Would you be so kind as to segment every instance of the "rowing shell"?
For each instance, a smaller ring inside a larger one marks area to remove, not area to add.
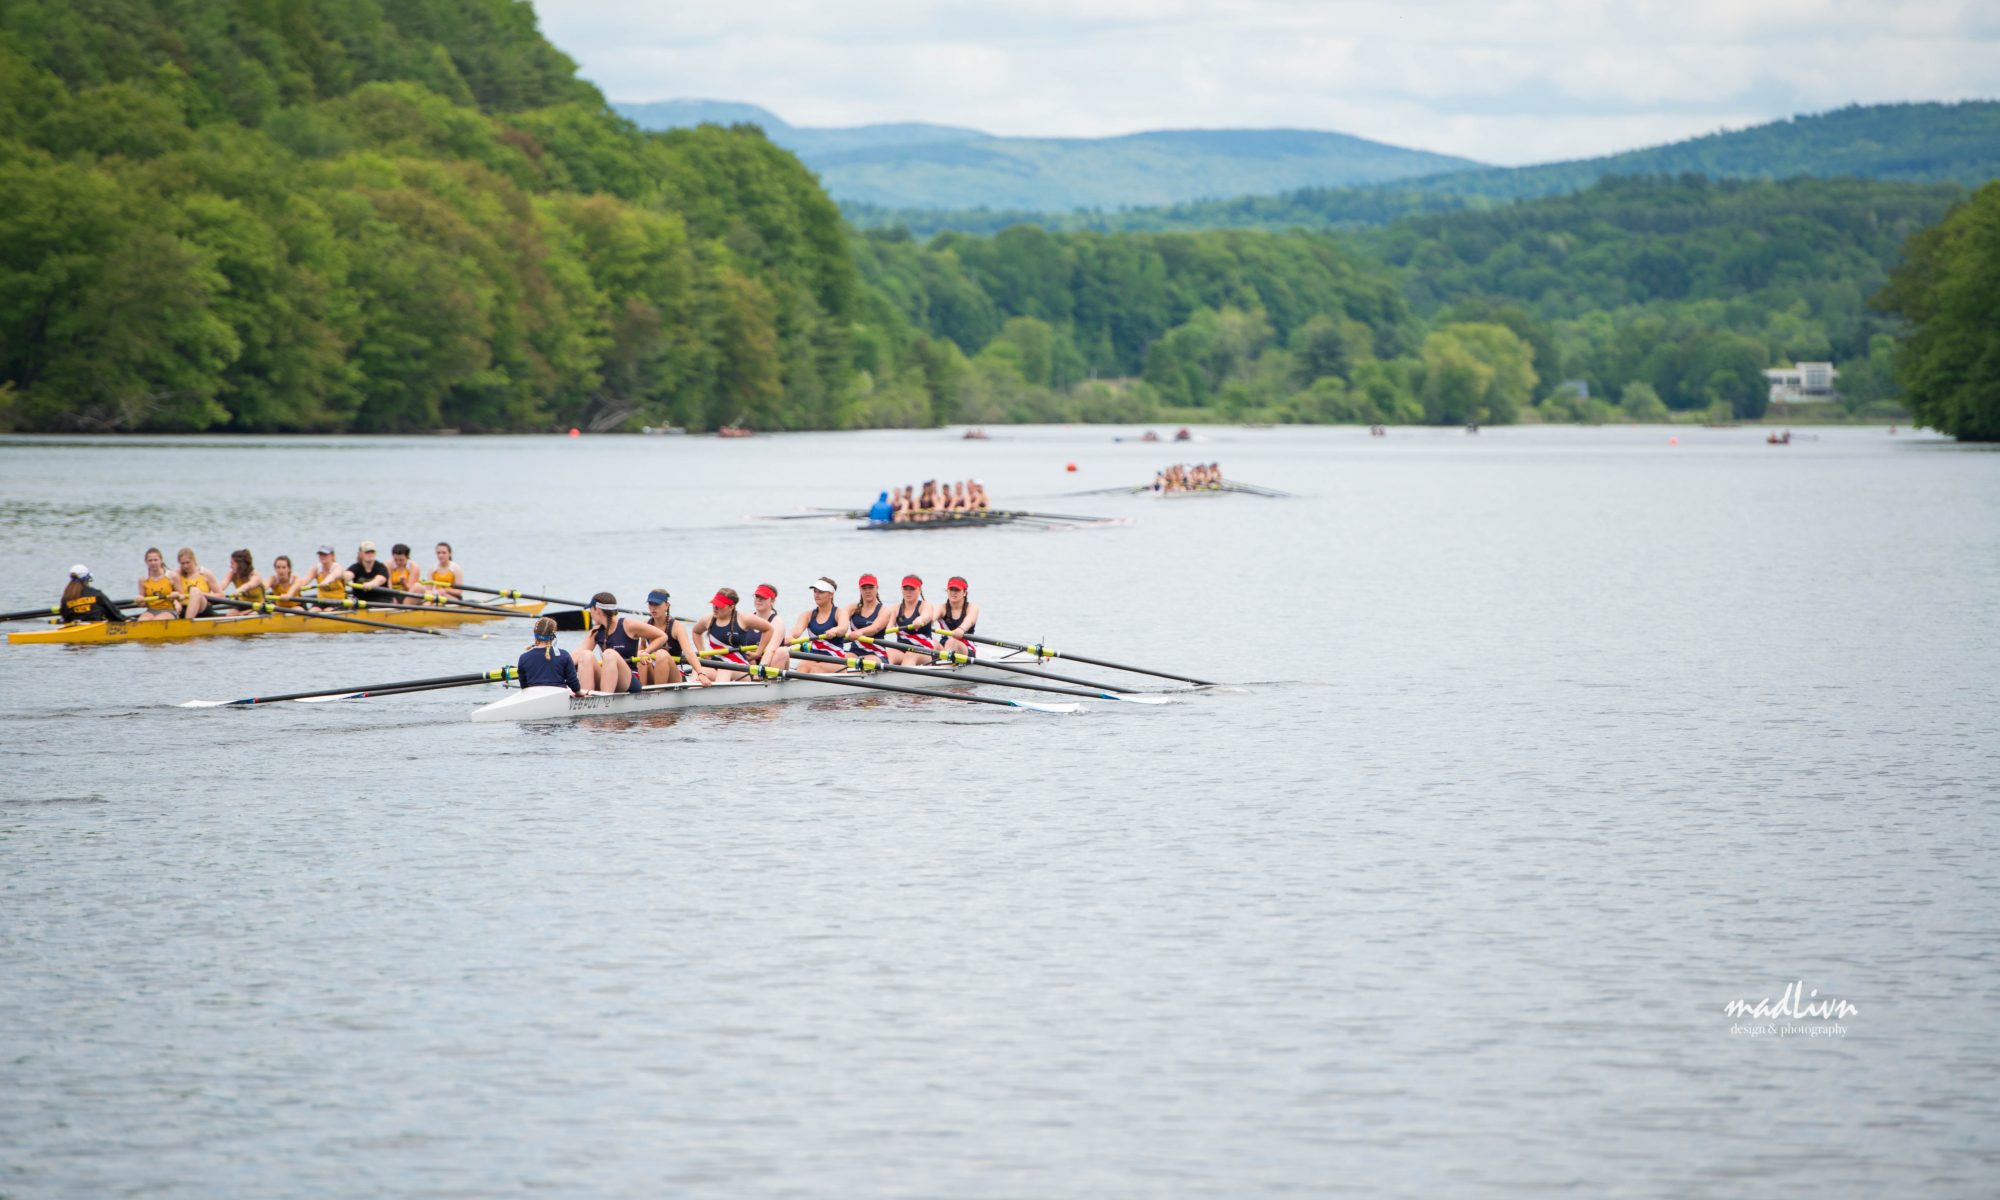
[[[10,644],[96,644],[179,641],[205,637],[274,634],[372,632],[368,626],[312,617],[287,616],[273,613],[141,621],[77,623],[8,634]],[[421,607],[386,607],[338,611],[335,615],[405,627],[435,627],[501,619],[501,612],[476,614]],[[538,601],[493,605],[496,610],[538,615],[545,606]]]
[[[563,687],[529,687],[475,710],[470,717],[474,722],[521,722],[635,715],[692,708],[767,703],[816,698],[827,699],[865,694],[860,689],[787,679],[768,681],[737,680],[718,682],[706,688],[692,683],[653,685],[634,693],[596,693],[576,696]],[[919,686],[955,685],[1019,678],[1018,674],[975,665],[928,667],[925,674],[846,671],[835,673],[836,678]],[[1008,662],[1031,666],[1036,660],[1027,656],[1009,656]]]

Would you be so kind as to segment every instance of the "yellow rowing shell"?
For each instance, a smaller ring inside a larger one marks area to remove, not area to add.
[[[9,644],[95,644],[180,641],[213,636],[247,636],[267,634],[385,632],[368,626],[315,617],[272,614],[249,614],[225,617],[142,621],[78,623],[7,634]],[[420,607],[400,608],[392,606],[339,614],[362,620],[404,627],[432,627],[501,619],[499,614],[473,614]],[[540,613],[545,605],[537,601],[494,605],[494,609],[530,615]]]

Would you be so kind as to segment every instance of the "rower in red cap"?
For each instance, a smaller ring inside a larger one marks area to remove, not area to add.
[[[775,628],[770,622],[753,614],[738,614],[739,595],[734,589],[723,587],[711,599],[711,614],[700,619],[690,631],[698,642],[705,636],[710,649],[730,651],[721,657],[722,661],[744,664],[754,661],[768,662],[772,651],[776,649]],[[740,674],[729,671],[724,677]]]
[[[947,601],[936,609],[937,628],[944,634],[943,648],[950,651],[971,655],[976,653],[975,645],[962,639],[976,632],[980,606],[969,601],[967,580],[955,575],[947,581]]]
[[[883,636],[891,615],[891,610],[880,601],[877,575],[871,573],[861,575],[858,582],[859,599],[844,611],[850,638],[847,644],[848,652],[857,655],[870,655],[886,659],[891,652],[881,647],[860,641],[860,637],[879,638]]]
[[[932,633],[936,610],[935,606],[925,600],[922,593],[923,581],[913,574],[904,577],[901,586],[903,598],[895,612],[889,626],[894,638],[932,650],[936,648]],[[935,660],[929,655],[910,651],[890,650],[890,661],[896,665],[921,665]]]

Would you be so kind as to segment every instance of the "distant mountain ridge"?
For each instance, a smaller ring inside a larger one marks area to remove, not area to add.
[[[1052,211],[1092,207],[1168,204],[1256,191],[1379,183],[1481,167],[1471,160],[1399,147],[1338,133],[1285,129],[1168,130],[1104,138],[1013,138],[955,126],[906,123],[827,128],[793,126],[758,105],[691,99],[613,105],[620,113],[647,130],[711,123],[757,123],[774,143],[791,150],[820,175],[829,193],[842,203],[917,208],[997,207]]]

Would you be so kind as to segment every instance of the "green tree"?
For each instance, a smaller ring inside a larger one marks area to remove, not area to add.
[[[1912,328],[1897,353],[1897,374],[1911,409],[1920,421],[1964,441],[2000,441],[2000,320],[1995,319],[1996,297],[2000,297],[2000,183],[1988,183],[1936,225],[1912,237],[1905,248],[1905,264],[1896,271],[1878,303],[1908,320]]]

